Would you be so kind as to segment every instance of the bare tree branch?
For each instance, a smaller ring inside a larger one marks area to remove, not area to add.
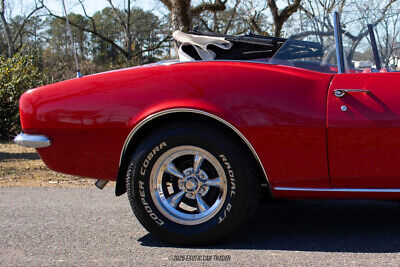
[[[290,17],[293,13],[297,12],[297,11],[300,7],[301,0],[294,0],[294,2],[285,7],[282,11],[279,11],[279,8],[277,7],[276,0],[267,0],[267,3],[273,17],[274,23],[274,35],[278,38],[281,34],[281,30],[282,32],[283,25]]]
[[[190,12],[192,16],[198,16],[202,13],[206,11],[216,12],[225,10],[226,8],[226,4],[227,0],[221,1],[223,0],[217,0],[213,3],[202,3],[197,6],[190,9]]]
[[[120,52],[126,57],[128,56],[128,53],[121,47],[112,40],[111,39],[104,36],[95,30],[93,29],[89,29],[77,24],[72,21],[69,21],[70,25],[71,25],[85,32],[91,33],[92,34],[96,36],[105,41],[111,45]],[[55,14],[45,6],[46,11],[47,9],[48,14],[54,17],[63,21],[66,21],[66,18]]]
[[[187,31],[191,29],[194,16],[195,17],[199,17],[202,13],[206,11],[217,12],[225,10],[226,6],[227,0],[214,0],[214,2],[201,2],[198,6],[194,7],[191,6],[191,0],[160,0],[168,9],[170,11],[170,15],[173,26],[173,30],[178,30]]]
[[[95,22],[93,18],[94,17],[88,16],[85,6],[83,4],[82,0],[79,0],[79,2],[86,18],[87,18],[91,21],[92,27],[94,31],[97,31]]]
[[[237,13],[237,9],[241,1],[242,0],[236,0],[236,2],[232,10],[232,12],[229,20],[225,28],[224,33],[225,34],[227,34]]]
[[[118,9],[113,4],[112,0],[108,0],[112,10],[117,17],[124,30],[124,35],[125,41],[123,45],[120,44],[110,38],[99,32],[96,28],[96,24],[93,18],[87,14],[85,7],[83,4],[82,0],[78,0],[81,6],[84,14],[91,22],[91,26],[88,27],[82,26],[70,20],[70,25],[80,30],[91,34],[99,38],[109,44],[122,54],[128,60],[145,52],[152,51],[161,47],[163,43],[170,40],[170,36],[166,36],[156,44],[152,46],[145,49],[138,50],[133,53],[132,49],[132,38],[133,38],[131,30],[131,15],[132,11],[131,6],[131,0],[127,0],[127,8],[125,11],[125,16],[122,16]],[[53,13],[47,6],[43,6],[47,11],[49,15],[62,21],[66,21],[66,18]]]
[[[134,56],[136,56],[142,53],[152,51],[157,49],[161,47],[163,43],[164,43],[171,40],[171,36],[169,35],[168,35],[165,37],[157,43],[157,44],[146,49],[139,50],[134,52],[133,55]]]
[[[255,19],[255,16],[253,16],[249,18],[249,22],[253,29],[259,34],[265,36],[269,36],[271,35],[267,32],[261,29],[261,27],[260,27]]]
[[[347,57],[349,62],[354,56],[354,54],[358,46],[361,42],[363,38],[365,38],[368,34],[368,29],[365,30],[360,32],[356,37],[349,51]],[[386,13],[392,4],[396,2],[398,0],[390,0],[385,6],[382,11],[380,17],[372,24],[375,26],[381,22],[386,17]]]
[[[159,0],[168,8],[166,9],[171,10],[172,8],[172,4],[171,0]]]
[[[124,29],[125,33],[127,32],[127,26],[124,22],[124,19],[115,7],[112,1],[113,0],[107,0],[111,7],[114,13],[119,20],[121,25]],[[130,12],[130,11],[131,10],[127,11]]]
[[[13,40],[13,42],[15,42],[18,36],[24,28],[26,24],[35,13],[41,9],[44,8],[43,4],[42,4],[38,6],[36,2],[35,4],[36,8],[32,10],[24,19],[19,28],[15,34]]]
[[[199,17],[198,18],[203,25],[206,29],[207,31],[212,32],[212,30],[208,25],[207,20],[206,22],[203,18]]]

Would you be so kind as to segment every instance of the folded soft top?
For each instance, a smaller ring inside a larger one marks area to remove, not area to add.
[[[208,32],[191,31],[187,33],[184,33],[180,31],[175,31],[173,34],[174,39],[179,43],[179,47],[178,54],[180,61],[209,60],[244,60],[267,59],[272,57],[286,41],[287,39],[261,36],[252,34],[239,36],[226,35]]]

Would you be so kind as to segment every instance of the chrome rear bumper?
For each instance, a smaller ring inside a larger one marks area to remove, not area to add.
[[[19,145],[21,146],[33,148],[38,148],[47,147],[51,145],[51,142],[49,138],[45,136],[41,135],[37,135],[21,133],[14,138],[14,142]]]

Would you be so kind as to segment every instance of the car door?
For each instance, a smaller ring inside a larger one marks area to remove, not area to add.
[[[332,188],[369,188],[373,189],[382,188],[400,188],[400,73],[359,73],[337,74],[332,81],[327,98],[327,136],[328,158]]]

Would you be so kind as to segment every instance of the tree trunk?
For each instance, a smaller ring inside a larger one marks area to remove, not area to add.
[[[2,0],[1,1],[0,17],[6,34],[7,43],[8,47],[8,56],[11,57],[15,54],[15,44],[14,44],[10,29],[5,17],[5,2],[6,1]]]
[[[282,30],[284,22],[284,21],[279,20],[275,20],[274,25],[275,23],[274,28],[274,36],[276,37],[280,37],[281,35]]]
[[[171,13],[171,18],[174,32],[176,30],[180,30],[184,32],[185,32],[189,31],[192,27],[191,6],[190,0],[172,0],[171,5],[172,3],[172,7],[170,11]]]
[[[288,5],[283,9],[280,11],[278,7],[277,2],[276,0],[267,0],[267,3],[273,17],[274,25],[274,33],[275,37],[280,37],[284,23],[296,12],[297,12],[300,6],[301,0],[295,0],[290,5],[288,0]]]
[[[132,1],[128,0],[126,20],[126,30],[127,48],[128,54],[127,59],[128,61],[131,59],[132,55],[132,45],[131,26],[131,11],[132,13],[131,6],[131,2]]]

